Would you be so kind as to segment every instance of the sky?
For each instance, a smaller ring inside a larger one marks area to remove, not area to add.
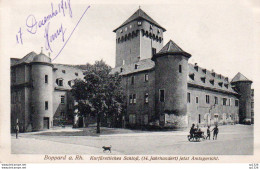
[[[254,0],[249,1],[239,0],[218,0],[220,1],[207,0],[195,1],[187,0],[159,1],[148,1],[131,1],[131,3],[124,1],[89,1],[63,0],[64,5],[66,1],[67,9],[62,12],[49,20],[42,26],[36,29],[31,29],[34,17],[37,24],[51,13],[52,9],[57,10],[61,0],[46,1],[27,1],[10,1],[7,5],[4,15],[4,24],[1,26],[4,28],[5,50],[4,55],[9,55],[5,57],[21,58],[32,51],[40,54],[42,46],[44,54],[48,55],[51,49],[50,58],[55,59],[53,63],[74,64],[80,64],[93,63],[97,60],[103,59],[106,63],[113,67],[115,66],[115,47],[116,43],[114,30],[133,14],[139,7],[157,22],[167,30],[164,34],[164,45],[171,39],[185,51],[191,54],[190,63],[198,63],[199,66],[219,73],[232,79],[239,71],[248,78],[252,80],[257,80],[259,70],[258,68],[259,62],[256,44],[257,40],[256,35],[257,30],[255,25],[259,23],[255,10],[259,7]],[[45,37],[48,31],[49,42],[51,36],[57,31],[61,33],[51,42],[49,46]],[[22,35],[18,32],[21,28]]]

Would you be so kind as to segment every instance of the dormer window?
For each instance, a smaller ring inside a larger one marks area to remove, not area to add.
[[[214,84],[214,79],[211,79],[210,82],[213,86]]]
[[[224,84],[224,85],[228,90],[228,84]]]
[[[196,62],[194,68],[197,72],[198,70],[198,66]]]
[[[193,80],[194,80],[195,74],[193,73],[188,75],[190,76],[189,77]]]
[[[219,82],[218,84],[221,88],[223,86],[223,82]]]
[[[201,77],[201,81],[204,83],[205,83],[206,77]]]
[[[59,86],[63,86],[63,79],[61,78],[57,79],[56,80],[56,84]]]
[[[211,74],[214,78],[216,74],[217,73],[213,72]]]
[[[225,77],[225,81],[228,81],[229,80],[228,77]]]
[[[120,68],[120,72],[123,72],[123,68]]]
[[[203,73],[206,74],[206,69],[202,69]]]
[[[123,33],[123,31],[124,30],[120,29],[120,33]]]
[[[218,74],[218,78],[221,79],[222,78],[221,73],[219,76]]]
[[[138,69],[138,65],[136,63],[135,65],[135,69]]]
[[[143,24],[141,23],[143,22],[139,21],[137,22],[138,26],[141,26]]]

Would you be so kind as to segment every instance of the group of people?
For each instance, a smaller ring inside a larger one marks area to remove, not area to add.
[[[217,136],[219,132],[218,125],[215,125],[215,126],[212,131],[210,129],[210,126],[208,126],[207,131],[207,135],[206,139],[209,139],[210,141],[211,131],[212,133],[213,131],[213,140],[217,140]],[[190,130],[190,134],[192,138],[193,137],[195,133],[199,133],[201,132],[202,134],[201,128],[200,130],[199,126],[195,127],[195,124],[192,124],[192,126]]]

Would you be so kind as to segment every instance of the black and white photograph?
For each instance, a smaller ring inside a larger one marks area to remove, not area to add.
[[[255,0],[185,1],[178,0],[157,2],[137,1],[130,2],[58,0],[38,2],[28,0],[24,1],[4,1],[1,24],[1,73],[4,81],[1,85],[1,117],[2,147],[8,155],[1,154],[1,162],[66,162],[67,160],[100,162],[104,161],[123,162],[222,162],[220,161],[255,163],[259,162],[259,116],[255,102],[259,87],[259,42],[260,4]]]

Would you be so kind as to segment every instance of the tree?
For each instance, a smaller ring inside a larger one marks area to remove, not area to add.
[[[119,110],[122,110],[125,103],[124,93],[121,86],[121,78],[118,73],[114,74],[109,74],[112,68],[106,64],[102,61],[96,61],[94,65],[87,64],[86,68],[84,80],[76,80],[74,85],[72,88],[72,93],[78,103],[78,108],[82,116],[85,117],[88,113],[92,113],[96,116],[97,124],[97,133],[100,133],[100,129],[101,117],[104,117],[104,115],[111,117],[116,116],[116,117],[120,114]]]

